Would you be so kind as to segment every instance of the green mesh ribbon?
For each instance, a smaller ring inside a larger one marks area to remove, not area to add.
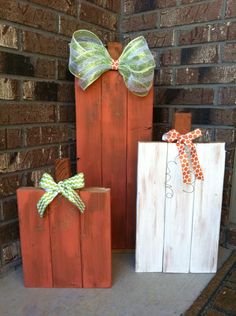
[[[72,177],[60,182],[56,183],[53,179],[48,173],[44,173],[40,181],[40,187],[46,191],[46,192],[41,198],[37,204],[38,213],[42,218],[47,207],[58,194],[60,193],[72,203],[77,206],[82,214],[85,208],[85,205],[78,194],[73,190],[79,189],[84,187],[84,174],[80,173]]]
[[[128,89],[133,93],[139,96],[144,96],[148,94],[153,82],[155,63],[154,59],[143,36],[138,37],[132,40],[124,49],[121,55],[117,61],[114,61],[111,57],[101,41],[95,34],[87,30],[78,30],[73,34],[70,46],[69,71],[75,76],[79,78],[79,83],[82,89],[84,90],[96,80],[105,72],[111,69],[116,70],[121,74]]]

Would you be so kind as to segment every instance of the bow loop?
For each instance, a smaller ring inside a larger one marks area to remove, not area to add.
[[[191,183],[191,178],[190,167],[192,166],[193,169],[195,174],[196,179],[203,180],[204,180],[204,178],[202,170],[199,162],[195,145],[192,141],[197,138],[203,135],[200,129],[194,129],[196,130],[190,132],[183,135],[178,132],[174,129],[173,129],[163,135],[163,140],[173,143],[173,142],[177,141],[176,144],[179,152],[179,156],[182,168],[183,180],[183,182],[188,184]],[[185,146],[189,148],[189,152],[187,151],[186,150]],[[190,153],[190,161],[188,156]]]
[[[140,96],[144,96],[147,95],[152,85],[154,74],[155,62],[146,42],[145,38],[141,36],[131,41],[125,48],[117,61],[113,60],[101,41],[94,33],[86,30],[79,30],[74,33],[70,45],[70,52],[69,69],[72,74],[79,78],[79,83],[82,89],[84,90],[96,80],[105,72],[111,69],[119,71],[123,78],[128,89],[133,93]]]
[[[84,174],[80,173],[72,177],[62,181],[56,183],[53,179],[48,173],[44,173],[40,181],[40,187],[44,189],[46,192],[41,198],[37,204],[38,213],[42,218],[47,207],[58,194],[60,193],[72,203],[79,208],[82,213],[85,209],[85,205],[78,194],[73,190],[83,188],[85,184],[84,183]]]

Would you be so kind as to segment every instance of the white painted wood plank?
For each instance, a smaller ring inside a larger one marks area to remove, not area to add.
[[[163,241],[165,194],[165,170],[167,147],[167,143],[156,143],[139,143],[138,150],[138,170],[137,193],[137,219],[136,242],[136,272],[162,272]]]
[[[190,272],[197,273],[204,273],[208,272],[212,273],[216,272],[217,266],[218,249],[220,224],[222,201],[223,183],[225,163],[225,145],[222,143],[209,143],[207,144],[196,144],[200,163],[204,174],[204,181],[196,180],[194,200],[194,213],[192,239]]]
[[[165,215],[164,253],[163,262],[163,272],[184,273],[189,272],[190,258],[192,222],[193,202],[193,189],[192,185],[188,185],[183,183],[181,167],[180,161],[178,157],[178,152],[176,144],[168,144],[167,159],[167,172],[170,176],[167,176],[167,183]],[[172,193],[172,198],[167,196]],[[171,188],[168,187],[170,184]]]

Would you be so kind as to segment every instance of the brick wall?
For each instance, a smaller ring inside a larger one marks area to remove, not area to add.
[[[236,0],[207,0],[203,1],[195,0],[123,0],[123,13],[121,21],[121,29],[125,43],[139,35],[144,35],[156,59],[157,67],[155,78],[154,139],[159,139],[163,132],[170,128],[174,111],[191,111],[193,116],[193,127],[201,127],[206,133],[204,139],[208,141],[226,141],[227,156],[224,189],[223,207],[221,231],[221,242],[225,244],[226,231],[229,224],[229,210],[233,160],[236,137],[235,131],[236,119]]]
[[[80,27],[92,30],[105,42],[117,39],[119,1],[101,0],[80,1],[76,0],[34,0],[30,1],[0,0],[0,158],[0,272],[17,263],[20,257],[16,197],[16,189],[21,186],[33,185],[44,171],[53,172],[53,163],[56,158],[70,155],[72,160],[75,161],[75,118],[73,78],[67,70],[68,56],[68,43],[73,32]]]

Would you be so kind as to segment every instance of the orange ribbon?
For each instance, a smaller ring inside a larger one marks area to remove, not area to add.
[[[177,141],[177,143],[176,144],[179,152],[179,156],[181,164],[183,177],[183,182],[187,184],[191,184],[190,162],[195,175],[195,178],[200,180],[204,180],[204,178],[202,170],[199,162],[195,145],[192,141],[197,138],[203,135],[200,129],[195,129],[195,130],[183,135],[178,132],[174,129],[170,130],[170,131],[163,135],[163,140],[167,141],[173,143],[171,142]],[[185,145],[186,146],[190,149],[190,161],[189,160],[188,155],[185,149]]]

